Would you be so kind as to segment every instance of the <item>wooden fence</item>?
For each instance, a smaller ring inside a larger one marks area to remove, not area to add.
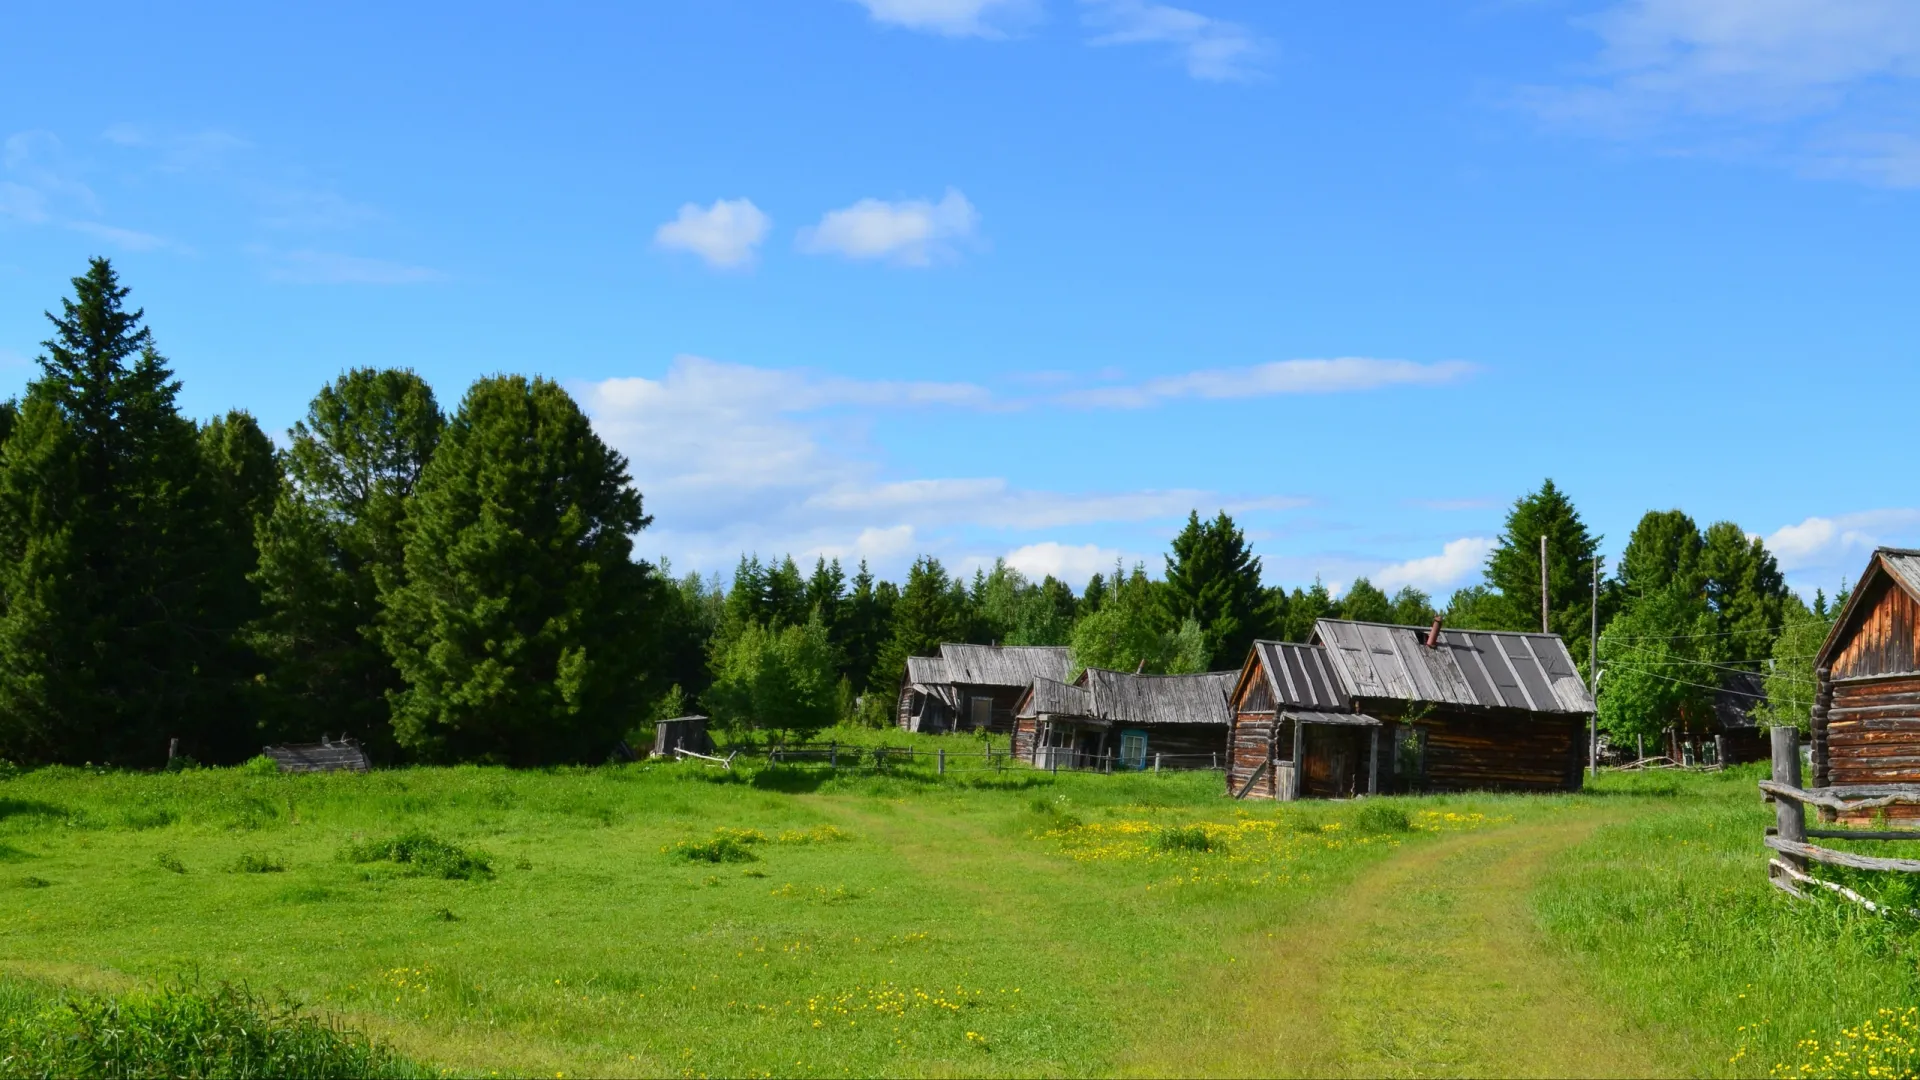
[[[1776,825],[1768,829],[1764,844],[1777,853],[1769,862],[1769,879],[1780,889],[1804,900],[1806,887],[1823,888],[1874,911],[1883,911],[1883,906],[1838,883],[1824,880],[1808,872],[1810,862],[1876,872],[1920,873],[1920,859],[1873,857],[1811,844],[1808,839],[1839,839],[1873,841],[1920,841],[1920,830],[1808,828],[1805,807],[1812,806],[1821,811],[1821,820],[1832,820],[1840,815],[1854,816],[1897,804],[1920,804],[1920,784],[1850,785],[1803,789],[1798,729],[1781,727],[1772,729],[1772,779],[1759,782],[1760,789],[1776,803]]]
[[[951,772],[1004,771],[1010,764],[1033,765],[1007,748],[986,746],[978,750],[938,748],[931,750],[911,747],[855,746],[832,743],[735,749],[724,758],[677,750],[679,760],[693,759],[730,768],[733,760],[743,755],[763,756],[769,765],[816,765],[834,769],[859,769],[882,770],[898,766],[932,767],[938,776]],[[1153,754],[1143,761],[1128,762],[1117,759],[1111,751],[1099,754],[1067,749],[1042,748],[1038,771],[1149,772],[1220,769],[1224,763],[1223,754]]]

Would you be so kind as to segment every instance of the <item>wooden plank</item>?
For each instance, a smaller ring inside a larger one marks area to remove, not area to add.
[[[1920,873],[1920,859],[1903,859],[1863,856],[1775,836],[1764,837],[1765,846],[1786,854],[1827,864],[1863,870],[1914,873]]]
[[[1842,813],[1857,812],[1898,805],[1920,805],[1920,785],[1859,785],[1854,793],[1862,797],[1851,801],[1831,793],[1832,789],[1806,789],[1773,781],[1760,781],[1760,789],[1779,798],[1796,801],[1803,804],[1824,807]]]

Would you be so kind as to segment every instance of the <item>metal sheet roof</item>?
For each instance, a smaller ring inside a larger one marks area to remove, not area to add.
[[[1139,675],[1089,667],[1081,677],[1092,697],[1093,715],[1118,725],[1188,724],[1228,724],[1232,716],[1228,698],[1239,672],[1222,672],[1180,675]]]
[[[1554,634],[1445,630],[1434,649],[1424,647],[1427,628],[1325,619],[1316,621],[1314,636],[1348,696],[1566,714],[1590,714],[1595,706],[1561,639]]]
[[[957,644],[942,644],[941,654],[946,666],[946,680],[954,684],[1011,687],[1026,687],[1039,677],[1065,682],[1070,663],[1069,649],[1064,646],[992,646]]]
[[[1288,642],[1256,641],[1253,647],[1263,669],[1274,704],[1278,707],[1296,706],[1311,709],[1347,711],[1350,704],[1326,658],[1324,650],[1312,645]]]
[[[1278,710],[1279,719],[1292,719],[1304,724],[1330,724],[1350,726],[1383,726],[1383,722],[1379,719],[1363,713],[1349,712],[1337,713],[1285,708]]]

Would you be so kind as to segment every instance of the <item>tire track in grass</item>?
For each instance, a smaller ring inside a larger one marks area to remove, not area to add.
[[[1612,1077],[1673,1075],[1674,1067],[1587,994],[1578,969],[1547,945],[1533,918],[1528,899],[1536,875],[1549,857],[1583,840],[1605,820],[1602,815],[1576,812],[1558,820],[1449,837],[1430,844],[1410,845],[1394,858],[1367,871],[1240,955],[1209,996],[1217,1019],[1178,1037],[1143,1046],[1127,1071],[1153,1075]]]

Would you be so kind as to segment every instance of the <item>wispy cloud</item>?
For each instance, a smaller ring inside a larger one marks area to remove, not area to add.
[[[352,284],[389,286],[422,284],[444,280],[446,275],[440,271],[424,266],[326,251],[296,250],[286,252],[264,253],[268,277],[273,280],[299,284]]]
[[[124,250],[145,251],[180,246],[155,233],[106,223],[102,202],[92,187],[82,180],[83,168],[68,153],[61,140],[48,132],[30,131],[11,134],[0,146],[0,167],[7,179],[0,181],[0,219],[31,226],[51,226],[83,234]]]
[[[1038,579],[1051,576],[1078,588],[1096,573],[1108,573],[1118,562],[1124,566],[1143,559],[1129,557],[1119,549],[1103,547],[1095,544],[1067,545],[1053,540],[1021,546],[1003,556],[1006,563],[1031,578]]]
[[[1243,82],[1259,78],[1271,46],[1247,27],[1184,8],[1141,0],[1082,0],[1086,23],[1098,33],[1089,42],[1096,46],[1151,44],[1171,47],[1192,77],[1206,81]]]
[[[1481,510],[1490,509],[1500,505],[1499,501],[1489,498],[1460,498],[1456,499],[1406,499],[1406,505],[1433,511],[1446,512]]]
[[[615,378],[581,388],[600,433],[630,457],[633,475],[664,526],[646,534],[650,543],[679,559],[710,566],[743,551],[841,555],[856,551],[890,558],[919,550],[977,550],[980,532],[1009,535],[1015,546],[1046,541],[1017,534],[1109,523],[1175,522],[1196,507],[1224,507],[1235,513],[1292,508],[1302,500],[1274,495],[1237,496],[1204,490],[1067,491],[1028,489],[996,476],[898,478],[885,475],[884,454],[862,440],[863,418],[881,410],[993,407],[986,389],[965,383],[867,381],[679,357],[661,378]]]
[[[1524,88],[1519,100],[1551,123],[1621,139],[1650,140],[1694,152],[1770,160],[1809,175],[1854,179],[1896,187],[1920,184],[1907,135],[1910,114],[1920,99],[1920,6],[1905,0],[1624,0],[1575,22],[1598,37],[1600,47],[1583,79]]]
[[[695,253],[712,267],[728,269],[750,265],[757,249],[771,230],[771,219],[747,198],[734,200],[718,199],[705,209],[694,203],[682,204],[675,220],[662,224],[655,232],[655,242],[659,247]]]
[[[1140,408],[1170,400],[1186,398],[1223,399],[1361,391],[1400,386],[1438,386],[1457,382],[1477,372],[1476,366],[1459,360],[1425,364],[1410,361],[1351,357],[1332,359],[1301,359],[1269,362],[1251,367],[1205,370],[1153,379],[1134,385],[1095,387],[1062,394],[1065,403],[1089,407]]]
[[[920,199],[891,202],[868,198],[826,214],[817,225],[802,230],[797,245],[802,252],[840,255],[851,259],[888,261],[897,265],[919,267],[958,256],[957,244],[975,238],[981,216],[960,191],[950,188],[938,203]]]
[[[1001,37],[1031,21],[1037,14],[1037,0],[856,0],[879,23],[954,37]]]

